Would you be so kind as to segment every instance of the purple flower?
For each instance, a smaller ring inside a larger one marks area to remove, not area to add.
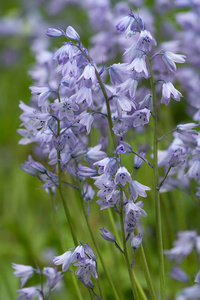
[[[109,172],[110,173],[114,173],[116,171],[117,167],[117,159],[115,158],[109,158],[107,157],[103,159],[94,163],[94,164],[92,165],[100,167],[99,168],[98,173],[100,174]]]
[[[128,16],[123,17],[117,24],[116,26],[117,30],[123,32],[127,29],[131,22],[132,20],[133,22],[133,17],[130,15],[126,15]]]
[[[136,127],[147,124],[149,123],[150,114],[151,116],[150,110],[146,109],[148,108],[143,108],[145,109],[137,110],[135,111],[130,118],[133,119],[133,127]]]
[[[134,167],[135,169],[139,169],[142,165],[144,161],[144,160],[139,157],[140,156],[134,155]],[[141,157],[145,158],[146,154],[145,152],[141,152],[140,155]]]
[[[83,78],[85,78],[87,80],[92,80],[90,81],[94,84],[97,83],[97,80],[95,68],[90,62],[84,69],[83,73],[82,74],[78,80],[79,81]]]
[[[187,282],[189,281],[189,277],[188,276],[183,270],[176,266],[174,266],[171,270],[169,276],[174,279],[181,282]]]
[[[186,56],[184,55],[179,54],[175,54],[171,52],[168,52],[168,51],[163,54],[162,58],[166,66],[168,71],[175,73],[176,71],[176,67],[175,62],[180,63],[184,63],[186,58]]]
[[[35,271],[33,267],[25,265],[18,264],[12,263],[12,267],[15,269],[14,274],[14,276],[19,277],[21,277],[20,280],[21,287],[23,287],[27,281],[28,279],[32,277]]]
[[[68,269],[69,269],[71,262],[71,258],[73,253],[72,251],[68,251],[63,254],[59,256],[55,257],[54,256],[53,263],[56,265],[62,265],[62,271],[64,272]]]
[[[168,105],[170,101],[170,99],[172,96],[174,100],[179,101],[180,101],[180,97],[182,97],[182,94],[176,89],[175,88],[171,82],[167,82],[163,84],[162,89],[162,96],[161,103],[165,103],[165,105]]]
[[[61,272],[57,272],[57,269],[55,268],[49,267],[45,267],[44,269],[43,267],[43,271],[42,273],[46,276],[47,280],[47,284],[49,288],[49,289],[53,289],[61,280],[63,276]]]
[[[119,183],[123,185],[124,187],[127,182],[131,183],[132,181],[131,176],[127,169],[123,166],[121,166],[118,170],[115,176],[115,184],[118,184]]]
[[[47,35],[51,37],[56,37],[65,36],[65,34],[63,30],[58,28],[59,29],[53,28],[48,28],[46,32]]]
[[[77,169],[78,171],[77,173],[79,177],[83,177],[83,178],[95,176],[97,175],[97,171],[94,169],[84,166],[83,166],[80,164],[79,164]]]
[[[97,145],[94,147],[90,147],[86,155],[86,157],[89,161],[94,162],[102,159],[106,157],[108,155],[105,152],[100,150],[102,146],[100,143],[99,145]]]
[[[138,198],[138,194],[139,195],[142,197],[147,197],[146,190],[150,190],[151,189],[147,186],[143,185],[137,181],[135,180],[131,181],[131,182],[129,186],[131,195],[133,197],[134,201]]]
[[[130,70],[135,70],[137,73],[141,74],[146,78],[150,77],[149,76],[149,72],[147,68],[146,61],[146,57],[143,53],[142,55],[139,56],[141,57],[136,57],[132,62],[129,66],[128,64],[127,70],[129,71]]]
[[[25,287],[27,288],[23,288],[16,291],[19,293],[20,293],[20,294],[17,299],[18,300],[24,299],[25,298],[27,300],[31,300],[35,297],[38,296],[38,295],[40,291],[38,288],[34,287]],[[39,296],[39,299],[42,300],[42,297]]]
[[[157,44],[156,40],[153,38],[150,32],[146,30],[142,30],[140,33],[139,40],[138,38],[137,44],[137,48],[143,50],[143,51],[147,51],[150,52],[151,50],[151,45],[156,46]]]
[[[32,93],[32,94],[39,95],[38,101],[38,105],[41,106],[42,106],[50,95],[51,93],[51,91],[49,87],[39,87],[31,86],[30,89]]]
[[[21,165],[23,171],[24,171],[29,174],[34,176],[38,176],[41,173],[46,173],[47,171],[47,170],[41,163],[37,162],[32,159],[31,155],[28,156],[28,161],[26,161],[24,162],[26,163]]]
[[[66,36],[70,39],[80,41],[80,37],[77,32],[76,32],[72,26],[68,26],[66,30]]]
[[[101,228],[99,229],[103,232],[99,234],[106,240],[112,242],[116,242],[116,237],[108,230],[104,228]]]
[[[134,235],[131,242],[131,247],[135,250],[139,248],[139,247],[142,242],[143,236],[140,235],[140,232],[138,235]]]

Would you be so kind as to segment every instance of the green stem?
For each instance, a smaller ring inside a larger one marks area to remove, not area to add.
[[[108,211],[109,217],[113,230],[115,237],[116,235],[117,241],[118,243],[120,248],[123,249],[123,245],[122,245],[120,237],[118,232],[116,228],[114,218],[111,210],[109,207]],[[141,297],[141,299],[146,300],[147,300],[147,298],[137,278],[134,271],[133,272],[133,268],[132,270],[133,274],[136,285]]]
[[[86,211],[84,205],[81,195],[80,196],[80,197],[82,208],[84,215],[87,226],[92,239],[94,245],[98,254],[98,256],[100,260],[105,273],[108,280],[113,291],[115,299],[118,300],[120,300],[117,293],[110,275],[107,270],[106,266],[102,257],[101,252],[95,239],[90,225]],[[78,178],[77,180],[79,180]]]
[[[126,263],[128,270],[130,280],[132,288],[133,296],[134,296],[134,300],[139,300],[138,293],[135,280],[133,274],[131,267],[130,261],[127,248],[125,233],[124,228],[123,211],[123,204],[122,187],[121,190],[121,206],[120,217],[121,227],[123,243],[123,249]]]
[[[68,205],[64,198],[62,188],[61,172],[60,159],[60,153],[61,152],[57,151],[58,161],[58,174],[59,184],[58,188],[63,205],[65,213],[71,233],[75,247],[78,246],[78,242],[75,231],[73,225],[71,217],[69,211]]]
[[[157,240],[158,252],[159,264],[160,284],[161,300],[165,300],[166,299],[165,294],[165,273],[164,268],[163,247],[162,234],[161,215],[160,202],[159,191],[157,187],[159,183],[158,178],[158,163],[157,159],[158,147],[157,142],[158,144],[158,131],[157,110],[156,93],[153,73],[151,61],[148,55],[147,57],[149,66],[150,74],[150,82],[152,91],[153,103],[153,112],[155,116],[153,119],[153,129],[154,135],[153,150],[154,166],[153,170],[154,178],[154,190],[155,206],[156,222]]]
[[[141,262],[145,275],[146,281],[148,285],[150,295],[152,300],[156,300],[157,299],[156,296],[154,288],[152,282],[151,277],[148,266],[145,254],[142,243],[138,249],[138,250],[140,257]]]
[[[167,171],[163,179],[160,183],[157,188],[159,190],[163,184],[167,177],[171,169],[171,166],[169,166]]]

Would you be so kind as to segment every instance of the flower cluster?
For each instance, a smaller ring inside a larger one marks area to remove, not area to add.
[[[45,289],[47,290],[46,294],[51,294],[52,290],[54,290],[59,282],[61,281],[63,276],[62,272],[57,271],[57,269],[52,267],[44,267],[43,270],[38,269],[40,268],[35,269],[31,266],[17,264],[13,263],[12,265],[15,270],[14,273],[15,276],[20,278],[21,289],[18,290],[19,295],[17,299],[20,300],[25,298],[26,299],[30,300],[38,296],[39,299],[44,299],[45,292],[44,291],[44,287],[41,283],[41,287],[37,287],[33,286],[29,287],[24,287],[24,286],[30,277],[31,278],[34,274],[38,274],[42,277],[45,276],[46,278],[46,287]]]

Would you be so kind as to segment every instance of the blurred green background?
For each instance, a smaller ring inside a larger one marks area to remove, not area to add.
[[[65,28],[69,25],[74,25],[87,46],[88,36],[92,35],[92,30],[88,23],[86,12],[72,5],[65,8],[57,15],[50,17],[45,9],[45,1],[12,1],[1,1],[0,8],[0,27],[9,18],[12,30],[5,32],[1,28],[0,52],[1,60],[0,79],[0,155],[1,159],[0,168],[0,238],[1,242],[0,251],[1,268],[0,275],[0,299],[5,300],[16,299],[19,286],[19,279],[13,276],[12,262],[20,264],[35,265],[36,263],[41,267],[48,265],[52,256],[63,253],[59,237],[60,234],[67,251],[73,245],[62,208],[61,204],[57,198],[56,203],[58,209],[57,214],[54,213],[54,204],[52,200],[40,186],[39,181],[20,170],[20,164],[24,162],[32,151],[32,145],[21,146],[17,144],[20,138],[16,131],[20,124],[19,116],[21,112],[18,106],[20,99],[28,104],[30,97],[30,89],[31,81],[28,73],[35,59],[30,47],[36,35],[36,31],[40,30],[39,34],[45,38],[46,24],[51,27],[55,25]],[[163,219],[164,248],[169,250],[176,236],[177,231],[182,230],[199,228],[199,215],[195,213],[196,205],[190,196],[180,191],[166,193],[161,196],[162,213]],[[125,300],[131,297],[128,275],[124,266],[120,253],[111,245],[102,240],[97,230],[104,226],[112,231],[106,211],[100,212],[95,202],[91,205],[91,213],[90,220],[102,250],[102,254],[106,257],[109,270],[118,289],[126,295]],[[148,258],[149,266],[154,279],[154,283],[158,288],[159,280],[158,267],[154,220],[154,202],[151,195],[145,201],[145,209],[149,217],[142,220],[146,231],[144,245]],[[161,112],[160,119],[164,121],[160,127],[161,134],[174,127],[179,121],[190,121],[185,112],[184,103],[173,102],[171,106],[165,107]],[[80,242],[92,244],[86,228],[77,195],[69,189],[66,193],[71,202],[70,207],[75,223],[78,218],[80,223],[78,226]],[[54,299],[75,299],[71,276],[68,271],[64,285]],[[144,165],[142,171],[138,172],[137,179],[146,185],[152,185],[152,171]],[[196,270],[194,253],[184,262],[184,266],[192,277]],[[169,298],[172,291],[180,291],[183,287],[182,283],[175,282],[167,277],[167,286]],[[146,284],[139,260],[136,253],[135,271],[142,285],[146,288]],[[113,299],[110,289],[100,266],[100,278],[103,282],[106,292],[107,299]],[[142,142],[144,144],[151,136],[151,134],[141,135],[136,143]],[[80,287],[85,299],[89,296],[84,288],[80,283]],[[171,264],[165,260],[167,273]],[[30,284],[36,284],[38,279],[31,279]],[[57,222],[61,229],[59,234],[57,230]],[[58,47],[60,42],[51,42]],[[162,146],[167,148],[167,143],[163,142]],[[45,24],[40,24],[40,20],[45,20]],[[161,21],[158,18],[158,29]],[[35,17],[37,21],[32,21]],[[125,164],[130,163],[125,160]]]

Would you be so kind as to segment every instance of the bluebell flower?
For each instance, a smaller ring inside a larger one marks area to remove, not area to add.
[[[122,83],[128,78],[129,72],[127,72],[126,68],[127,64],[123,64],[117,63],[119,64],[114,64],[110,66],[109,71],[110,78],[111,82],[113,85]]]
[[[129,65],[128,64],[127,71],[134,70],[139,74],[140,74],[146,78],[150,77],[149,76],[149,72],[147,68],[146,60],[146,56],[144,54],[140,54],[138,58],[137,56]]]
[[[147,197],[146,190],[150,190],[151,189],[147,186],[143,185],[137,181],[135,180],[134,180],[130,182],[129,187],[132,198],[133,196],[134,202],[138,197],[139,194],[142,197]]]
[[[157,43],[155,39],[153,37],[149,31],[145,30],[141,30],[138,41],[137,42],[137,48],[141,50],[150,52],[151,50],[152,45],[155,46],[157,45]]]
[[[163,84],[162,89],[162,96],[161,103],[165,103],[165,105],[168,105],[170,101],[170,99],[172,96],[174,100],[179,101],[180,101],[180,97],[182,97],[182,94],[176,89],[175,88],[171,82],[167,82]]]
[[[60,272],[58,272],[56,268],[48,267],[44,267],[42,273],[46,276],[47,280],[47,287],[48,285],[49,289],[53,289],[62,279],[63,278],[63,274]]]
[[[144,160],[139,157],[140,156],[134,155],[134,165],[133,165],[135,169],[139,169],[142,165],[144,161]],[[141,152],[139,153],[141,157],[145,158],[146,154],[145,152]]]
[[[26,161],[24,162],[26,163],[21,165],[23,171],[25,171],[25,172],[34,176],[38,176],[41,173],[46,173],[47,169],[40,163],[33,160],[30,154],[28,157],[28,161]]]
[[[178,63],[184,63],[186,58],[186,56],[185,55],[177,54],[167,51],[162,55],[162,58],[166,66],[167,70],[173,73],[177,72],[176,71],[176,66],[175,62]]]
[[[110,172],[108,173],[112,173],[111,174],[115,172],[117,168],[117,159],[115,158],[111,158],[107,157],[103,159],[94,163],[94,164],[92,165],[100,167],[99,168],[98,173],[100,174]]]
[[[90,133],[92,124],[94,120],[94,118],[92,114],[90,113],[83,112],[80,117],[80,122],[79,122],[86,130],[86,135],[88,135]],[[81,130],[82,128],[80,127],[80,131],[83,131]]]
[[[12,267],[15,269],[14,274],[14,276],[19,277],[20,277],[20,282],[22,288],[26,283],[28,279],[32,277],[35,271],[33,267],[26,265],[12,263]]]
[[[73,27],[72,26],[68,26],[66,30],[66,36],[70,39],[78,41],[80,41],[80,37]]]
[[[124,187],[127,182],[131,183],[132,181],[131,175],[130,174],[127,169],[123,166],[120,166],[120,167],[117,172],[115,176],[115,184],[118,184],[119,183],[123,185]]]
[[[78,170],[77,175],[80,177],[84,178],[89,177],[96,176],[97,174],[96,170],[82,165],[80,164],[79,163],[77,170]]]
[[[180,231],[178,234],[178,239],[173,243],[174,247],[172,249],[168,250],[164,250],[164,254],[167,255],[168,259],[171,260],[175,260],[176,263],[180,263],[186,256],[190,254],[193,249],[194,248],[197,236],[197,234],[196,232],[191,230],[186,230],[188,231]]]
[[[185,272],[177,266],[174,266],[170,271],[169,276],[174,279],[181,282],[188,282],[189,280],[189,278],[187,274],[185,273],[187,272]]]
[[[101,228],[99,229],[103,232],[99,234],[106,240],[112,242],[116,242],[116,237],[108,230],[104,228]]]
[[[88,158],[86,159],[92,162],[98,161],[106,157],[107,155],[104,151],[100,150],[102,146],[103,145],[99,144],[94,147],[90,147],[87,152],[85,157]]]
[[[150,110],[146,108],[143,109],[137,110],[130,116],[130,119],[134,120],[133,121],[133,127],[136,127],[147,124],[149,123],[149,119],[151,114]]]
[[[58,28],[48,28],[46,32],[47,35],[51,37],[56,37],[65,36],[65,34],[63,30]]]
[[[78,80],[79,81],[83,78],[87,80],[92,80],[90,81],[94,84],[96,84],[98,80],[97,80],[95,68],[90,62],[84,69],[82,74]]]
[[[116,27],[118,31],[124,32],[128,27],[133,20],[133,16],[132,15],[128,15],[124,17],[117,23]]]
[[[62,98],[60,102],[55,100],[50,106],[53,111],[55,112],[55,116],[60,120],[61,120],[65,117],[70,121],[72,121],[74,118],[74,112],[79,110],[79,106],[75,103],[73,102],[69,99],[64,98],[63,100]]]
[[[71,260],[71,258],[73,253],[72,251],[68,251],[63,254],[59,256],[55,257],[54,256],[53,263],[56,265],[62,265],[62,271],[64,272],[68,269],[70,268]]]
[[[126,123],[128,122],[122,122],[124,121],[116,123],[112,129],[114,131],[115,135],[122,137],[124,136],[129,129],[131,127]]]
[[[31,300],[37,296],[40,297],[37,299],[42,300],[43,298],[40,294],[40,290],[38,288],[34,287],[25,287],[27,288],[18,289],[17,292],[20,293],[20,294],[17,299],[18,300],[24,299],[29,300]]]
[[[84,282],[84,283],[88,284],[90,280],[91,276],[93,276],[96,280],[98,277],[96,269],[96,262],[94,260],[86,258],[84,261],[80,261],[74,264],[74,266],[78,266],[78,268],[75,273],[77,276],[81,276]]]
[[[48,87],[41,87],[31,86],[30,89],[32,94],[37,95],[39,95],[38,100],[38,105],[41,106],[43,105],[50,95],[51,93],[51,89]]]

